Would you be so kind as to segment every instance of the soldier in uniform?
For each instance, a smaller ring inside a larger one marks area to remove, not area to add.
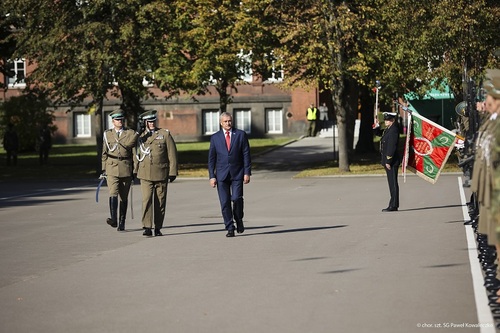
[[[488,93],[485,103],[485,110],[488,116],[479,129],[476,144],[475,158],[473,170],[471,190],[475,193],[479,207],[479,218],[477,230],[478,233],[486,236],[487,241],[490,245],[494,245],[496,241],[495,226],[492,222],[491,207],[493,175],[492,170],[492,155],[495,143],[494,135],[498,126],[498,111],[497,103],[492,94],[494,90],[493,85],[493,81],[486,81],[483,86]],[[487,70],[487,78],[491,78],[493,71]]]
[[[123,126],[124,116],[122,111],[119,109],[114,111],[110,114],[113,124],[113,128],[105,131],[103,137],[102,162],[102,172],[107,178],[107,184],[110,193],[109,202],[110,213],[111,217],[107,219],[107,223],[114,228],[118,226],[117,230],[121,231],[125,230],[125,224],[128,200],[128,196],[133,177],[133,156],[138,135],[133,129],[127,129]],[[118,202],[119,198],[119,223],[117,218]]]
[[[173,138],[168,130],[156,128],[157,110],[149,110],[140,115],[140,121],[144,121],[145,129],[139,136],[134,172],[137,173],[137,177],[141,180],[142,204],[143,211],[142,220],[144,231],[143,236],[152,236],[153,221],[154,223],[154,236],[162,236],[161,230],[163,223],[166,210],[167,189],[168,181],[173,182],[177,175],[177,149]]]
[[[476,145],[476,151],[474,167],[478,166],[478,171],[473,170],[473,188],[476,192],[479,205],[479,219],[477,227],[479,256],[485,275],[485,286],[489,292],[490,306],[500,306],[500,269],[498,261],[498,254],[500,250],[500,129],[500,121],[499,117],[500,111],[500,70],[487,70],[486,74],[488,81],[484,82],[483,87],[487,94],[483,107],[489,116],[484,125],[480,129]]]
[[[495,228],[495,233],[496,235],[495,242],[497,246],[497,253],[500,242],[500,126],[497,126],[495,130],[492,152],[492,162],[493,172],[491,208],[492,208],[492,217]],[[497,114],[500,114],[500,70],[490,71],[491,82],[485,82],[484,86],[490,98],[491,108],[495,108]]]
[[[398,169],[401,162],[401,158],[399,150],[399,127],[396,121],[397,113],[383,112],[386,129],[382,132],[377,120],[374,129],[377,135],[382,135],[380,141],[381,164],[384,168],[386,172],[390,193],[390,200],[387,208],[382,209],[382,212],[388,212],[397,211],[399,207],[399,196],[398,173]]]

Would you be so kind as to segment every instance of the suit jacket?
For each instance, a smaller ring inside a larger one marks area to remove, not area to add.
[[[129,177],[132,175],[133,167],[133,156],[138,135],[134,130],[128,129],[123,129],[123,130],[119,137],[114,129],[104,131],[102,155],[102,170],[105,170],[107,175],[119,177]]]
[[[233,128],[230,130],[231,134],[231,143],[229,152],[227,148],[224,134],[224,130],[220,130],[212,135],[210,142],[209,154],[208,159],[209,178],[215,178],[218,180],[223,181],[229,176],[234,180],[242,180],[245,175],[251,175],[251,163],[250,148],[247,135],[244,131]]]
[[[141,134],[138,141],[137,155],[135,161],[135,171],[139,179],[150,181],[168,181],[169,176],[177,176],[178,171],[177,160],[177,149],[173,138],[168,130],[156,128],[151,135],[148,130]]]
[[[401,157],[398,150],[399,142],[399,127],[395,121],[390,127],[386,129],[382,135],[380,142],[381,162],[382,165],[388,164],[392,166],[395,165],[399,165],[401,161]]]

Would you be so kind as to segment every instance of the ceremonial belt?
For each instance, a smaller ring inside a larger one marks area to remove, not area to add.
[[[132,160],[132,157],[125,157],[117,156],[107,155],[109,158],[121,160]]]

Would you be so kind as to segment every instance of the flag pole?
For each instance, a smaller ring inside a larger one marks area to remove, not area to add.
[[[377,118],[378,110],[378,99],[379,91],[381,88],[380,81],[378,80],[376,80],[376,86],[371,90],[376,94],[375,98],[376,97],[374,108],[374,121],[372,127],[375,128],[378,126],[378,116]]]

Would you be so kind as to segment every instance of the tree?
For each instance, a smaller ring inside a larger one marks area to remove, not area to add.
[[[142,99],[148,96],[148,90],[143,83],[144,79],[152,81],[151,71],[156,67],[157,60],[163,52],[161,40],[165,37],[168,27],[169,13],[164,1],[146,0],[101,0],[93,1],[13,0],[5,4],[7,12],[19,20],[19,24],[12,36],[17,42],[16,56],[26,58],[31,62],[36,64],[36,69],[27,79],[27,87],[46,91],[56,104],[67,103],[71,105],[80,105],[86,101],[89,110],[94,110],[97,151],[96,169],[100,172],[100,155],[102,147],[102,113],[104,101],[110,94],[122,98],[122,107],[126,111],[129,121],[133,123],[139,113],[143,111],[140,103]]]
[[[41,128],[47,124],[51,124],[54,118],[53,113],[50,108],[50,102],[42,93],[38,94],[34,92],[19,96],[13,97],[0,105],[0,109],[2,116],[1,123],[6,124],[12,123],[18,133],[22,133],[19,137],[19,149],[23,151],[35,150],[39,132]],[[57,130],[57,126],[49,125],[51,133]]]
[[[351,2],[339,1],[307,0],[299,3],[286,0],[274,3],[275,27],[281,44],[274,51],[281,61],[286,73],[284,83],[288,86],[300,86],[305,87],[318,86],[321,81],[321,86],[332,91],[332,100],[336,113],[339,136],[339,168],[343,171],[349,171],[349,155],[352,151],[354,120],[357,113],[358,97],[358,79],[364,69],[359,67],[359,63],[363,63],[363,54],[359,52],[359,45],[357,41],[358,32],[363,26],[360,13],[362,6],[356,1]]]
[[[13,54],[16,46],[15,40],[11,39],[10,37],[12,33],[12,27],[15,23],[15,18],[7,12],[6,12],[4,7],[0,3],[0,72],[7,77],[12,76],[12,72],[11,74],[8,67],[8,61],[11,60]],[[5,83],[0,81],[0,89],[6,89]]]
[[[173,94],[178,94],[182,89],[196,99],[196,95],[210,93],[210,87],[214,87],[219,96],[220,112],[226,111],[228,104],[232,102],[231,91],[237,91],[237,84],[244,84],[244,77],[249,75],[258,73],[260,67],[254,66],[266,51],[271,49],[268,43],[258,43],[272,35],[269,30],[263,31],[264,27],[258,20],[264,17],[265,8],[268,1],[254,0],[250,1],[218,0],[184,0],[172,2],[172,7],[177,14],[175,21],[175,30],[171,32],[165,42],[166,53],[161,57],[160,66],[155,73],[155,77],[161,88]]]
[[[358,100],[362,102],[361,109],[363,113],[368,112],[369,92],[376,80],[382,81],[383,88],[380,92],[381,103],[390,107],[395,96],[403,96],[410,91],[422,94],[432,86],[437,87],[445,80],[450,86],[457,97],[462,95],[464,68],[469,74],[480,78],[485,66],[494,64],[493,51],[498,48],[497,27],[500,6],[493,0],[470,1],[430,0],[415,1],[411,0],[328,1],[324,0],[310,0],[299,2],[283,0],[273,3],[277,34],[281,40],[276,52],[283,63],[286,73],[286,84],[290,86],[305,85],[321,86],[332,90],[333,103],[337,111],[337,122],[339,126],[339,168],[343,171],[348,171],[354,121],[358,111]],[[370,117],[362,116],[362,129],[370,132],[370,126],[365,126]]]
[[[431,64],[432,71],[426,76],[427,82],[433,82],[437,78],[441,79],[434,83],[436,87],[445,79],[453,92],[457,102],[464,100],[465,84],[470,77],[478,84],[484,76],[485,68],[490,66],[498,67],[499,61],[494,58],[494,51],[500,47],[500,41],[498,37],[498,17],[500,17],[500,4],[493,0],[481,0],[477,1],[467,0],[452,1],[448,0],[441,0],[439,6],[431,6],[432,20],[430,24],[430,33],[428,39],[427,49],[433,51],[428,59]]]

